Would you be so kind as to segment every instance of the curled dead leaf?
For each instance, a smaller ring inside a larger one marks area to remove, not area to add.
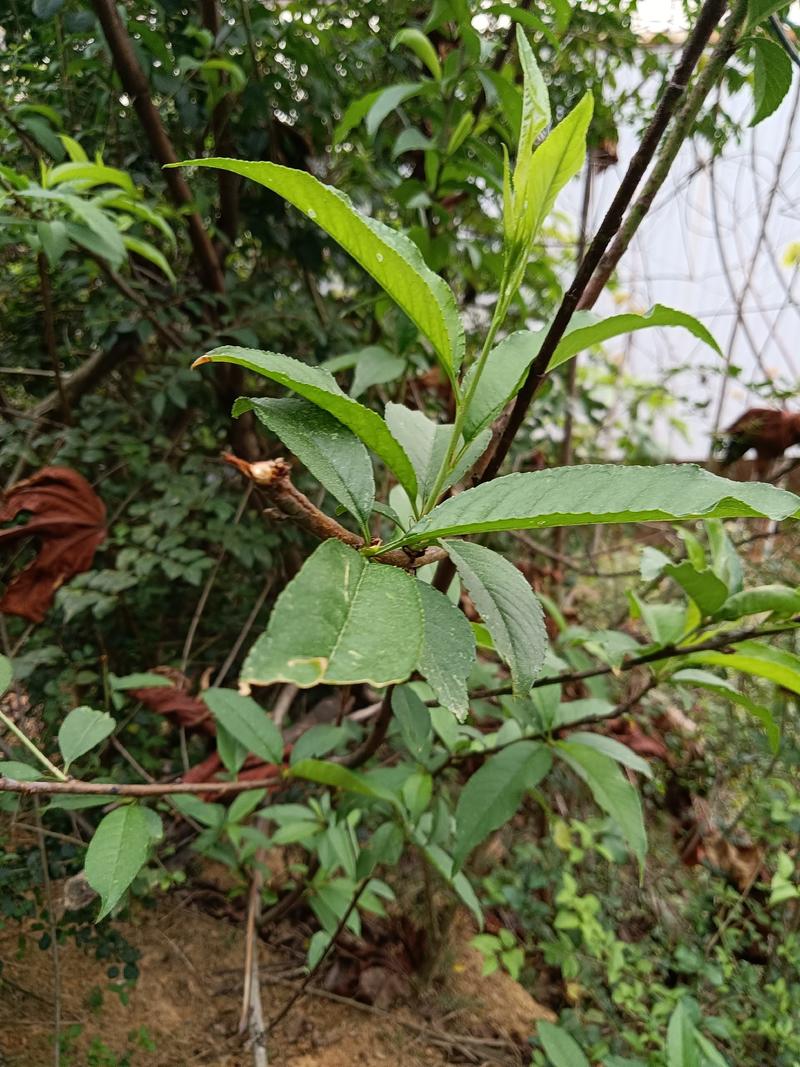
[[[0,612],[20,616],[34,623],[42,622],[53,601],[57,589],[74,576],[90,568],[97,548],[106,538],[106,508],[82,474],[65,467],[45,467],[29,478],[17,483],[3,495],[0,505],[0,523],[9,523],[28,512],[28,522],[0,529],[0,547],[7,552],[26,538],[35,537],[38,541],[37,556],[11,579],[0,602]]]

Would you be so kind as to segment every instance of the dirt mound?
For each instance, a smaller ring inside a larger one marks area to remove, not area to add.
[[[240,928],[167,898],[154,911],[137,910],[135,921],[118,925],[121,934],[141,952],[140,975],[126,1006],[108,987],[107,962],[97,961],[70,941],[61,947],[61,1032],[67,1043],[61,1063],[76,1067],[88,1064],[167,1067],[252,1067],[253,1055],[236,1036],[240,1004],[244,945]],[[504,973],[482,979],[479,954],[466,946],[450,966],[445,981],[421,1001],[388,1013],[320,993],[308,996],[296,1006],[269,1042],[269,1063],[289,1067],[433,1067],[449,1063],[520,1065],[530,1062],[526,1046],[536,1020],[552,1016]],[[48,1067],[53,1061],[53,985],[51,952],[38,950],[32,939],[18,959],[19,928],[10,924],[0,934],[0,1066],[5,1067]],[[265,1018],[274,1015],[290,994],[294,983],[283,976],[297,963],[261,945],[262,994]]]

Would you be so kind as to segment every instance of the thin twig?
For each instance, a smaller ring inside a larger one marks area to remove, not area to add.
[[[231,647],[228,655],[214,681],[215,688],[221,686],[238,654],[252,627],[258,614],[262,607],[272,586],[273,578],[269,575],[238,636]]]

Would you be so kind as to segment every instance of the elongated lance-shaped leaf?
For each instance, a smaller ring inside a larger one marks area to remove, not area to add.
[[[551,121],[551,112],[548,92],[530,45],[521,26],[517,24],[516,33],[518,54],[523,73],[522,113],[517,150],[517,155],[513,181],[518,197],[522,197],[527,184],[536,138]]]
[[[542,609],[529,584],[519,570],[506,558],[491,550],[470,542],[448,541],[445,546],[467,590],[489,631],[496,649],[511,669],[514,694],[521,698],[527,694],[544,661],[547,645],[547,638]]]
[[[320,683],[339,684],[369,683],[378,686],[405,681],[416,668],[423,638],[423,618],[416,580],[398,568],[368,562],[352,549],[335,540],[325,541],[307,560],[298,575],[285,587],[275,604],[266,632],[258,639],[245,660],[241,674],[241,682],[263,685],[285,680],[306,689]]]
[[[766,517],[777,520],[800,516],[800,497],[766,484],[729,481],[691,464],[644,467],[607,465],[590,465],[508,475],[466,491],[441,503],[412,527],[403,540],[404,544],[428,543],[441,537],[498,530],[648,521],[670,521],[714,517]]]
[[[589,1061],[583,1053],[576,1041],[563,1028],[545,1021],[539,1021],[537,1025],[537,1033],[550,1063],[552,1067],[590,1067]]]
[[[516,235],[525,249],[529,249],[556,200],[557,195],[580,170],[584,163],[586,148],[586,137],[593,110],[593,97],[587,92],[575,107],[551,132],[533,153],[523,184],[515,185],[514,192]]]
[[[291,398],[274,399],[240,398],[233,407],[235,417],[247,410],[252,409],[259,420],[273,432],[309,470],[328,492],[352,514],[363,528],[368,524],[372,509],[375,487],[371,460],[363,443],[343,424],[327,412],[307,400]]]
[[[780,745],[780,727],[769,709],[753,700],[732,683],[726,679],[704,670],[693,668],[686,668],[678,671],[668,680],[672,683],[691,687],[695,686],[714,693],[743,708],[757,719],[763,726],[768,742],[773,753],[778,752]]]
[[[283,741],[280,731],[264,709],[251,698],[231,689],[212,687],[203,693],[203,699],[213,714],[216,722],[249,753],[253,753],[266,762],[279,763],[283,757]]]
[[[430,685],[440,703],[452,711],[461,722],[466,718],[468,710],[468,698],[466,680],[475,662],[475,640],[469,623],[463,614],[445,595],[418,579],[417,586],[424,618],[424,635],[418,663],[420,672]]]
[[[547,332],[546,328],[532,331],[517,331],[506,338],[491,351],[466,415],[464,431],[468,439],[495,417],[508,402],[515,397],[526,377],[529,367],[538,354]],[[575,313],[548,366],[549,372],[587,348],[619,336],[654,327],[682,327],[719,353],[719,346],[707,328],[691,315],[657,303],[645,314],[627,313],[601,319],[592,313],[584,311]]]
[[[643,868],[647,845],[640,798],[636,789],[628,780],[615,760],[600,752],[581,743],[565,741],[556,743],[555,748],[557,755],[568,764],[575,774],[586,782],[599,806],[617,822],[639,864]]]
[[[404,235],[359,212],[345,194],[319,181],[309,173],[266,162],[250,162],[221,158],[187,160],[175,166],[201,166],[235,173],[263,185],[282,197],[318,224],[358,262],[397,303],[431,343],[448,377],[454,384],[464,353],[464,331],[453,294],[446,282],[428,268],[417,246]]]
[[[515,814],[525,793],[536,786],[549,771],[552,764],[552,758],[549,748],[539,742],[523,740],[506,748],[488,759],[470,778],[460,795],[456,811],[456,833],[454,860],[456,867],[460,867],[471,851],[493,831],[499,828]]]
[[[331,374],[319,367],[314,367],[281,354],[232,346],[222,346],[197,359],[193,366],[211,362],[233,363],[259,374],[288,388],[330,414],[348,428],[384,461],[413,499],[417,489],[414,468],[400,445],[392,435],[383,419],[375,412],[347,396],[340,388]],[[233,413],[244,409],[236,406]]]

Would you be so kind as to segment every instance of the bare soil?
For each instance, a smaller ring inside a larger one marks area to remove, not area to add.
[[[72,1034],[61,1060],[62,1067],[195,1067],[251,1067],[255,1055],[236,1034],[240,1009],[244,939],[240,926],[197,910],[189,900],[166,897],[153,910],[136,909],[133,921],[119,924],[120,933],[141,952],[140,974],[126,1006],[108,987],[107,964],[69,942],[60,947],[61,991],[61,1033]],[[505,973],[481,978],[481,958],[467,943],[470,931],[461,927],[445,977],[430,992],[387,1011],[312,994],[301,1000],[268,1041],[269,1064],[296,1067],[429,1067],[452,1063],[528,1067],[528,1042],[537,1020],[553,1016]],[[19,953],[20,927],[10,923],[0,933],[0,1067],[45,1067],[54,1063],[54,993],[52,952],[40,950],[31,938],[24,953]],[[263,1010],[268,1020],[292,992],[285,953],[261,944],[260,949]],[[137,1045],[138,1033],[143,1031],[154,1048]],[[98,988],[104,992],[100,1006],[93,991]]]

